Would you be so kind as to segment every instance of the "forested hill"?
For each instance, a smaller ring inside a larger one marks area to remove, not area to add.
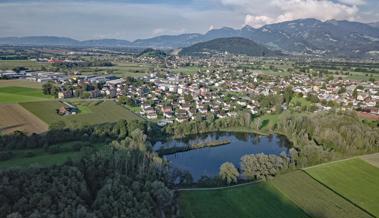
[[[182,49],[179,54],[181,55],[196,56],[201,56],[208,55],[225,53],[241,55],[256,56],[273,56],[279,54],[279,53],[270,50],[263,46],[256,43],[251,40],[245,38],[237,37],[233,37],[229,38],[223,38],[215,39],[210,41],[198,43],[189,47]]]

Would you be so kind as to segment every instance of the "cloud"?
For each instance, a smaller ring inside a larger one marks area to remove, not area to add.
[[[233,7],[236,10],[242,10],[247,14],[245,17],[245,25],[250,25],[255,27],[259,27],[268,24],[304,18],[313,18],[321,20],[337,19],[354,20],[358,19],[359,10],[358,6],[364,4],[365,0],[339,0],[338,2],[329,0],[251,0],[221,0],[222,4]]]

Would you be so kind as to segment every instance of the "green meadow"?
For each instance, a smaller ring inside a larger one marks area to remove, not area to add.
[[[304,218],[308,217],[307,215],[286,197],[278,192],[273,186],[267,183],[260,183],[245,186],[220,190],[198,191],[184,191],[180,192],[180,204],[183,217],[188,218],[270,218],[275,218],[279,217],[284,218]]]
[[[378,201],[379,197],[379,169],[376,167],[358,158],[348,160],[324,164],[306,169],[306,172],[318,181],[358,206],[366,210],[378,218],[379,215],[379,205]]]
[[[18,103],[23,102],[40,101],[47,100],[53,98],[51,96],[47,96],[42,93],[41,89],[24,87],[8,86],[10,87],[0,87],[0,103]]]

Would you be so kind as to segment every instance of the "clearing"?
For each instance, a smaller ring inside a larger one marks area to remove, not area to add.
[[[328,217],[333,218],[369,218],[371,216],[342,197],[324,186],[301,170],[277,176],[271,183],[276,188],[287,197],[295,203],[311,216],[314,217],[324,218]]]
[[[37,117],[19,105],[17,104],[0,104],[0,132],[6,134],[11,133],[17,130],[27,133],[40,133],[44,132],[48,130],[48,125],[42,121]]]
[[[186,218],[229,218],[265,218],[276,217],[287,218],[308,217],[305,213],[285,197],[278,192],[274,187],[266,183],[261,183],[221,190],[199,191],[184,191],[180,192],[180,204],[183,216]]]
[[[68,160],[76,160],[83,156],[84,152],[79,150],[80,151],[73,150],[72,147],[75,143],[84,143],[79,141],[68,142],[53,145],[62,148],[66,148],[66,151],[55,153],[51,153],[47,152],[43,149],[31,149],[15,150],[11,151],[15,155],[12,159],[0,161],[0,169],[18,167],[26,167],[35,165],[44,166],[59,165],[64,163]],[[104,143],[92,143],[94,149],[99,150],[104,147]],[[33,154],[29,156],[25,154]]]
[[[379,193],[379,169],[358,158],[334,162],[313,167],[307,168],[306,172],[314,178],[334,191],[375,216],[379,216],[379,209],[378,205]]]

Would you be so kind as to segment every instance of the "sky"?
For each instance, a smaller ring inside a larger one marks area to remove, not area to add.
[[[365,22],[379,22],[379,0],[102,0],[0,0],[0,37],[15,36],[63,36],[81,40],[109,38],[133,40],[161,35],[170,35],[186,33],[204,33],[211,29],[225,27],[240,28],[247,25],[257,28],[267,24],[305,18],[315,18],[323,21],[332,19]]]

